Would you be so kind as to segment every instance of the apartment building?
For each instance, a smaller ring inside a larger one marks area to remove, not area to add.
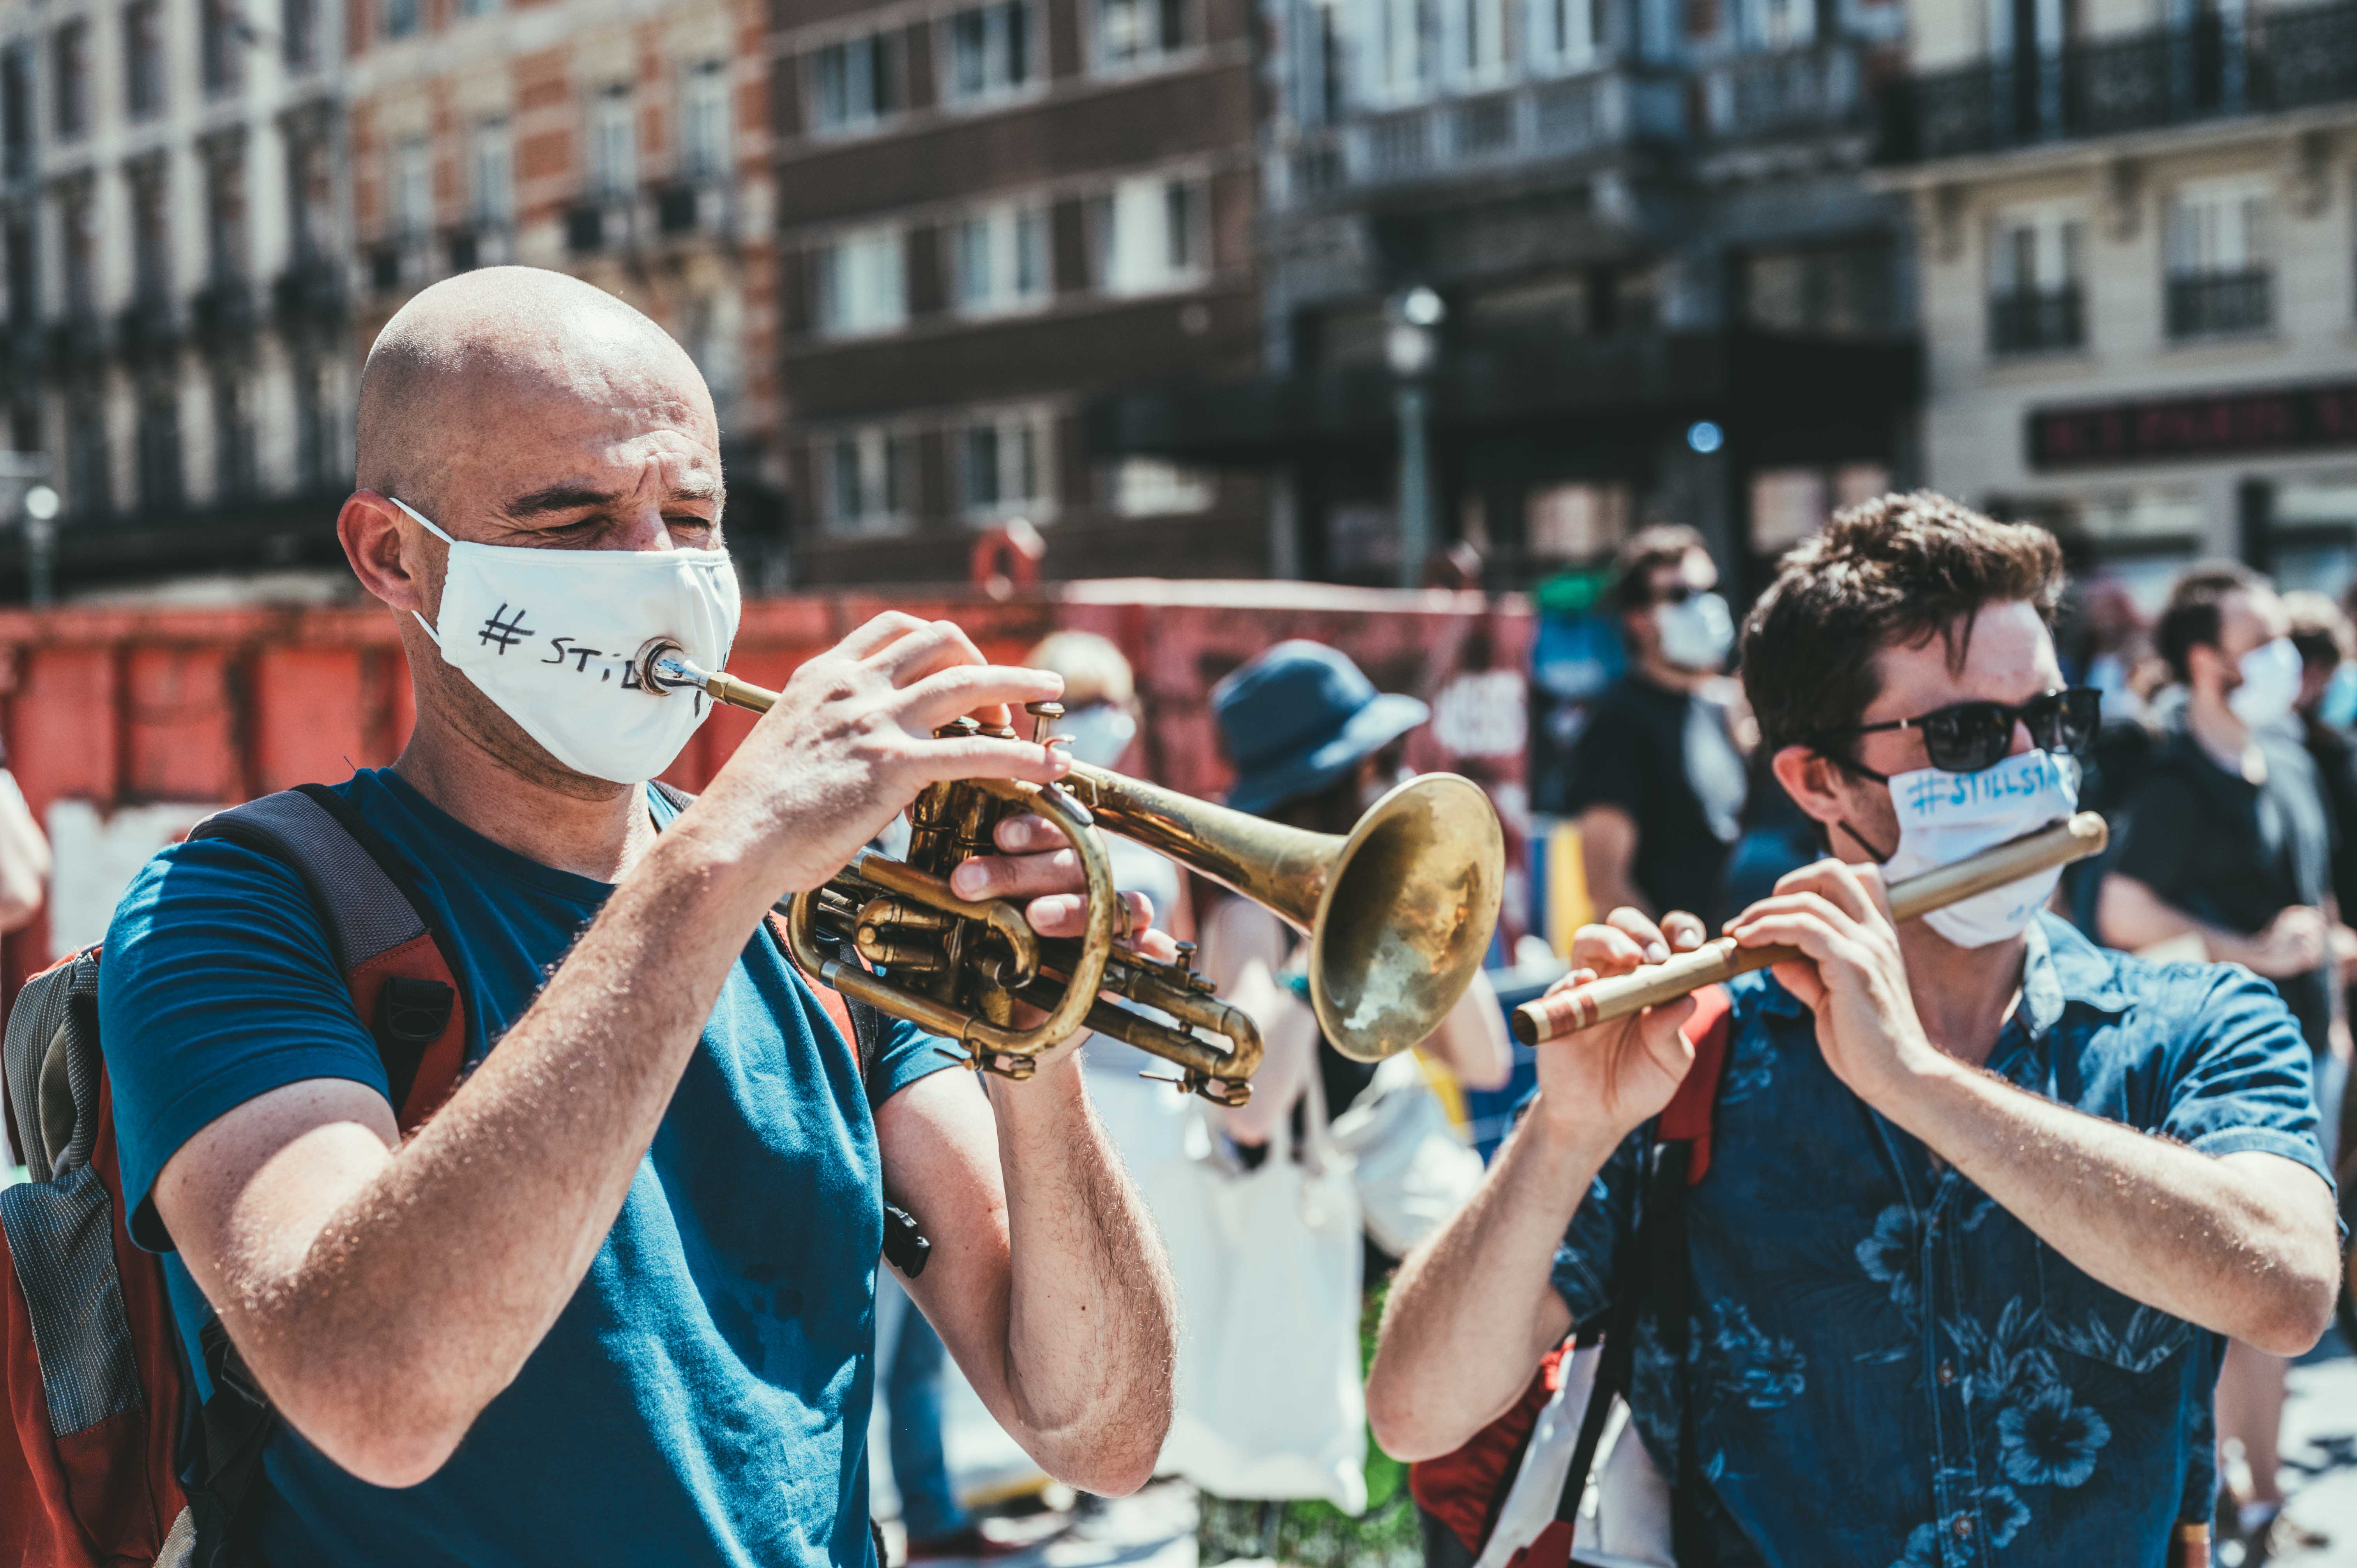
[[[779,0],[771,37],[783,335],[780,362],[793,418],[784,447],[795,493],[795,573],[807,583],[963,579],[977,535],[1017,517],[1039,526],[1050,575],[1255,575],[1268,568],[1265,504],[1257,479],[1146,455],[1107,457],[1089,441],[1085,410],[1106,391],[1171,375],[1238,377],[1258,367],[1261,338],[1254,238],[1253,16],[1244,0]]]
[[[568,271],[614,293],[660,322],[690,351],[715,394],[730,489],[728,527],[749,585],[783,581],[775,296],[763,15],[752,0],[684,0],[657,7],[608,0],[355,0],[349,65],[350,184],[357,265],[356,331],[361,350],[401,303],[432,281],[481,265],[516,263]]]
[[[1865,187],[1875,88],[1900,69],[1904,16],[1898,0],[1263,0],[1268,106],[1258,142],[1265,197],[1264,373],[1229,382],[1144,388],[1101,406],[1095,425],[1107,447],[1204,465],[1256,467],[1271,476],[1277,552],[1292,572],[1351,581],[1390,582],[1401,574],[1404,432],[1419,421],[1428,455],[1430,542],[1473,541],[1501,586],[1604,559],[1634,525],[1659,518],[1699,525],[1738,582],[1821,520],[1827,506],[1911,473],[1916,371],[1905,204]]]
[[[2357,5],[2141,0],[1915,0],[1912,76],[1891,109],[1885,183],[1912,199],[1918,214],[1929,366],[1927,477],[1940,488],[2050,523],[2093,568],[2151,607],[2182,564],[2200,554],[2238,555],[2291,585],[2341,592],[2357,572]]]
[[[54,0],[0,7],[0,287],[5,287],[7,347],[0,365],[16,474],[44,477],[62,496],[56,568],[66,587],[170,574],[244,574],[333,559],[333,505],[350,467],[347,434],[354,373],[344,290],[339,7],[318,0]],[[0,593],[22,592],[26,553],[11,541],[0,549]]]

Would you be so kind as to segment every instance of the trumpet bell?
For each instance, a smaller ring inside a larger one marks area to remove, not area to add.
[[[1383,796],[1361,818],[1333,861],[1313,921],[1308,972],[1312,1004],[1326,1038],[1343,1055],[1362,1061],[1377,1061],[1414,1047],[1432,1033],[1461,996],[1488,952],[1501,905],[1504,843],[1498,816],[1479,786],[1458,775],[1437,774],[1407,780]]]

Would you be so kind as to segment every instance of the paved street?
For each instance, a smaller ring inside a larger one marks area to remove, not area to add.
[[[2331,1544],[2319,1550],[2274,1560],[2288,1568],[2341,1568],[2357,1563],[2357,1359],[2335,1334],[2291,1372],[2291,1401],[2287,1414],[2282,1453],[2293,1471],[2290,1512],[2299,1523],[2331,1535]],[[2222,1552],[2220,1568],[2235,1568]]]

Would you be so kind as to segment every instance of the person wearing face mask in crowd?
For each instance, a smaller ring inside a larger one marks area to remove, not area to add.
[[[1888,883],[2043,826],[2074,808],[2073,754],[2099,723],[2100,693],[2065,685],[2050,631],[2063,574],[2055,539],[1920,492],[1852,506],[1788,554],[1744,628],[1741,671],[1780,781],[1822,831],[1830,856],[1790,874],[1727,928],[1738,945],[1797,948],[1798,956],[1733,980],[1707,1168],[1683,1201],[1685,1322],[1664,1324],[1653,1262],[1631,1243],[1652,1124],[1695,1062],[1688,997],[1541,1046],[1536,1091],[1475,1199],[1402,1267],[1367,1391],[1372,1426],[1388,1451],[1416,1457],[1449,1453],[1513,1401],[1543,1356],[1637,1290],[1631,1427],[1672,1493],[1678,1560],[1686,1564],[2200,1563],[2211,1499],[2211,1391],[2228,1336],[2294,1355],[2324,1331],[2337,1273],[2335,1219],[2298,1026],[2268,985],[2228,966],[2159,966],[2101,949],[2045,908],[2051,871],[1894,926]],[[1577,935],[1567,983],[1634,970],[1703,942],[1699,918],[1622,908]]]
[[[1379,1293],[1398,1259],[1385,1245],[1405,1248],[1470,1192],[1480,1162],[1447,1126],[1418,1058],[1427,1057],[1465,1086],[1495,1090],[1508,1081],[1512,1061],[1501,1008],[1487,977],[1478,972],[1464,996],[1415,1053],[1378,1064],[1346,1058],[1323,1037],[1309,1003],[1306,941],[1263,906],[1234,896],[1212,900],[1201,922],[1200,967],[1224,998],[1254,1017],[1266,1051],[1247,1105],[1211,1112],[1243,1168],[1260,1169],[1284,1120],[1291,1124],[1286,1143],[1297,1150],[1311,1105],[1322,1105],[1329,1124],[1351,1114],[1378,1139],[1441,1140],[1439,1150],[1351,1144],[1368,1227],[1361,1244],[1361,1292]],[[1310,640],[1279,642],[1222,680],[1211,693],[1223,751],[1237,771],[1226,803],[1276,822],[1322,833],[1347,834],[1367,809],[1411,775],[1405,766],[1405,739],[1431,716],[1424,701],[1378,690],[1345,653]],[[1322,1504],[1202,1494],[1197,1541],[1206,1563],[1245,1555],[1366,1568],[1414,1549],[1419,1530],[1401,1466],[1369,1466],[1367,1511],[1352,1520]],[[1416,1226],[1415,1234],[1379,1236],[1370,1170],[1411,1164],[1432,1179],[1389,1223]],[[1182,1304],[1192,1316],[1211,1308],[1203,1288],[1215,1268],[1191,1264],[1185,1248],[1172,1247]],[[1228,1266],[1250,1270],[1257,1260],[1243,1256]],[[1189,1353],[1218,1355],[1216,1345]],[[1181,1431],[1189,1415],[1182,1395]]]
[[[1747,794],[1744,757],[1735,739],[1728,701],[1736,695],[1722,674],[1734,636],[1730,612],[1717,590],[1717,572],[1699,533],[1680,524],[1641,529],[1616,557],[1614,592],[1630,662],[1626,672],[1597,702],[1573,755],[1568,807],[1577,821],[1587,886],[1595,908],[1631,907],[1654,914],[1675,908],[1711,913],[1729,852],[1738,836]]]
[[[2156,629],[2156,643],[2185,696],[2175,724],[2126,802],[2115,856],[2097,898],[2098,929],[2106,943],[2133,950],[2167,944],[2242,965],[2270,981],[2290,1008],[2312,1055],[2311,1081],[2320,1082],[2337,1041],[2346,1040],[2333,948],[2339,905],[2333,890],[2330,806],[2297,724],[2303,668],[2285,602],[2264,577],[2231,562],[2190,568],[2173,586]],[[2287,1362],[2266,1348],[2238,1339],[2229,1352],[2218,1391],[2219,1437],[2241,1455],[2249,1478],[2221,1497],[2220,1523],[2264,1556],[2309,1538],[2285,1516],[2276,1459]]]
[[[2301,675],[2295,710],[2301,738],[2315,768],[2330,820],[2332,846],[2331,887],[2342,912],[2357,909],[2357,739],[2350,732],[2357,716],[2357,631],[2341,607],[2323,594],[2303,589],[2284,595],[2293,645],[2300,659]]]
[[[1105,1493],[1147,1478],[1169,1423],[1176,1310],[1160,1242],[1092,1113],[1071,1050],[1049,1052],[1027,1082],[950,1071],[963,1054],[900,1021],[866,1032],[791,965],[766,917],[783,896],[818,888],[932,782],[981,776],[1052,783],[1071,764],[1042,745],[942,728],[1060,695],[1055,674],[987,664],[957,627],[887,612],[803,662],[692,802],[652,788],[711,712],[702,692],[647,690],[637,654],[659,638],[715,670],[728,657],[739,614],[713,402],[693,361],[654,322],[595,286],[549,271],[480,269],[419,291],[379,331],[360,381],[356,489],[339,513],[339,535],[358,581],[394,613],[415,694],[415,725],[399,758],[319,792],[411,880],[459,983],[468,1070],[422,1127],[401,1135],[384,1068],[305,887],[288,865],[238,841],[207,837],[164,850],[136,876],[108,932],[98,1002],[132,1234],[159,1252],[200,1398],[210,1396],[215,1326],[276,1414],[222,1563],[874,1568],[865,1443],[873,1382],[875,1292],[890,1199],[933,1243],[904,1284],[997,1422],[1053,1477]],[[1079,936],[1084,905],[1056,834],[1024,816],[956,871],[959,895],[1017,899],[1042,934]]]

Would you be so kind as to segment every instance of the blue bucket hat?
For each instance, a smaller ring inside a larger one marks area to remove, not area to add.
[[[1258,813],[1325,789],[1369,756],[1429,719],[1426,703],[1411,696],[1380,693],[1348,655],[1308,639],[1280,642],[1228,675],[1212,689],[1211,703],[1227,750],[1238,775],[1225,800],[1240,811]]]

